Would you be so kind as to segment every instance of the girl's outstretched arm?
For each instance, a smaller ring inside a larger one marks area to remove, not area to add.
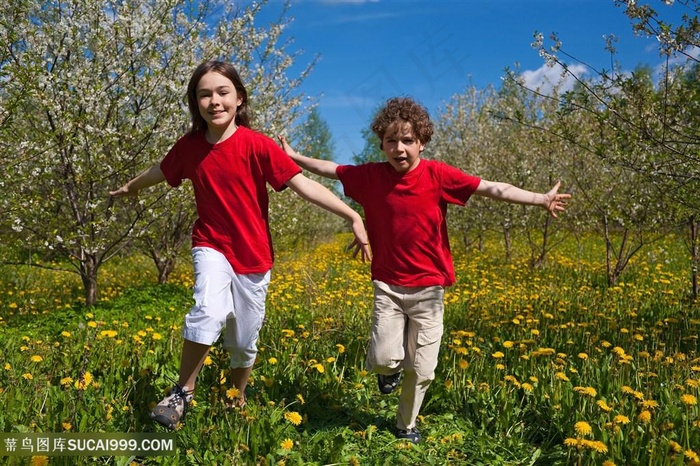
[[[353,231],[355,238],[350,247],[359,248],[362,253],[362,261],[371,260],[371,253],[367,234],[361,216],[355,211],[348,206],[327,188],[319,183],[299,173],[290,179],[286,184],[302,198],[325,209],[343,218],[349,222]],[[358,249],[354,252],[357,254]]]
[[[338,164],[332,161],[316,159],[302,155],[293,150],[283,135],[279,135],[278,137],[283,149],[287,155],[291,158],[302,168],[320,176],[333,179],[338,179],[336,172]]]
[[[160,167],[160,163],[157,163],[116,190],[109,192],[110,195],[115,197],[122,196],[137,196],[140,190],[157,184],[165,180],[165,176]]]

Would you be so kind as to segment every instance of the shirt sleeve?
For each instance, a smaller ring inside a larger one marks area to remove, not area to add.
[[[336,174],[343,187],[344,195],[352,199],[362,205],[364,201],[363,194],[367,191],[361,188],[362,187],[367,176],[366,173],[365,165],[338,165],[336,168]]]
[[[161,161],[160,166],[168,184],[173,187],[177,187],[181,185],[185,177],[184,174],[184,168],[181,154],[182,154],[181,148],[183,144],[182,139],[177,141],[175,145],[171,148],[165,158]]]
[[[442,197],[446,202],[463,206],[480,185],[481,178],[468,174],[457,168],[441,162],[439,165],[441,167],[442,189]]]
[[[267,183],[276,191],[282,191],[287,187],[286,182],[303,171],[272,139],[264,135],[260,135],[264,146],[263,150],[265,154],[263,158],[265,166],[266,178]]]

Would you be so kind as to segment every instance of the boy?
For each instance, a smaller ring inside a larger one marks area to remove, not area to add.
[[[387,162],[357,165],[339,165],[331,161],[313,159],[298,154],[280,137],[285,152],[301,167],[319,175],[341,181],[345,194],[363,207],[372,256],[371,272],[374,288],[374,306],[366,368],[377,373],[379,390],[388,395],[402,382],[396,424],[396,437],[418,443],[422,440],[416,426],[416,420],[426,392],[434,377],[443,329],[444,289],[454,283],[455,275],[447,232],[446,214],[448,203],[464,205],[472,194],[509,202],[543,207],[553,216],[565,209],[570,194],[558,194],[559,182],[546,194],[530,192],[505,183],[486,181],[441,162],[421,159],[420,155],[433,135],[433,126],[426,109],[410,98],[391,98],[377,114],[371,127],[381,142],[380,148],[386,156]]]

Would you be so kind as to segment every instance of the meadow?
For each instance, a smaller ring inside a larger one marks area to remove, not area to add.
[[[194,406],[176,432],[177,448],[174,456],[128,457],[0,457],[5,464],[284,465],[700,465],[700,406],[699,305],[688,300],[690,264],[682,239],[670,238],[639,253],[615,287],[606,286],[602,250],[593,243],[564,242],[539,269],[529,268],[524,250],[506,264],[498,241],[487,241],[484,250],[455,250],[458,283],[446,292],[445,331],[436,379],[428,392],[419,425],[425,441],[415,446],[392,436],[397,398],[379,394],[375,376],[363,370],[372,304],[369,265],[353,259],[346,253],[347,236],[308,252],[279,253],[268,297],[267,317],[245,407],[226,409],[227,401],[236,394],[227,381],[228,354],[216,344],[200,376]],[[0,268],[0,333],[4,347],[0,370],[0,432],[158,432],[147,413],[177,377],[183,316],[191,304],[192,275],[186,256],[168,285],[157,286],[152,264],[135,256],[116,261],[103,268],[101,303],[89,309],[81,305],[78,279],[72,275],[33,268]]]

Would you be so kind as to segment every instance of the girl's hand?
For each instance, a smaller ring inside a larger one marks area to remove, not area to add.
[[[361,257],[363,262],[370,261],[372,257],[371,255],[371,251],[369,247],[369,243],[361,243],[356,237],[347,247],[348,250],[353,250],[353,258],[357,257],[358,253],[362,252]]]

